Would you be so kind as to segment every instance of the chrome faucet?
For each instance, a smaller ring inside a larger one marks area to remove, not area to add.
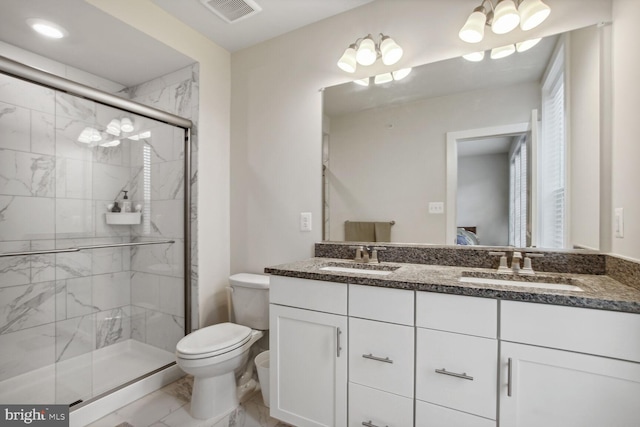
[[[527,275],[531,275],[535,274],[534,270],[532,269],[531,258],[538,257],[542,257],[545,255],[538,253],[532,253],[524,254],[524,265],[521,269],[520,263],[523,258],[523,253],[520,251],[513,251],[512,255],[511,266],[508,266],[508,262],[506,252],[489,252],[489,255],[500,256],[500,263],[497,272],[500,273],[514,274]]]
[[[515,274],[520,274],[521,269],[520,262],[522,259],[522,253],[518,251],[514,251],[512,255],[511,265],[511,269],[514,275]]]
[[[378,263],[380,262],[378,258],[378,251],[387,249],[385,247],[369,246],[359,245],[361,246],[350,246],[349,248],[356,250],[354,262],[359,263],[367,263],[371,262]]]
[[[534,275],[535,273],[532,267],[531,258],[539,258],[544,256],[544,254],[540,253],[526,253],[524,259],[524,264],[523,268],[519,271],[519,274],[524,275]]]

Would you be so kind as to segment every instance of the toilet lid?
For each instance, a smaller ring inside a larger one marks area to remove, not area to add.
[[[231,323],[222,323],[203,328],[191,333],[180,340],[176,347],[177,352],[186,356],[195,356],[207,354],[207,356],[212,356],[230,351],[244,344],[250,339],[251,329],[245,326]]]

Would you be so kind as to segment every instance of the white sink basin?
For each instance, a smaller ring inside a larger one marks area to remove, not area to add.
[[[353,273],[374,275],[385,276],[389,275],[393,273],[393,271],[382,270],[366,269],[353,268],[349,267],[328,266],[318,268],[321,270],[329,271],[349,273]]]
[[[534,282],[519,281],[476,277],[459,277],[460,282],[481,284],[496,285],[510,286],[534,288],[553,290],[562,290],[583,292],[583,289],[577,286],[566,284],[556,283]]]

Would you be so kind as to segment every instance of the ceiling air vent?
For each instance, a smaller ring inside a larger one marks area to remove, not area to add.
[[[262,9],[255,1],[251,0],[200,0],[202,4],[213,12],[227,23],[233,23],[254,15],[261,11]]]

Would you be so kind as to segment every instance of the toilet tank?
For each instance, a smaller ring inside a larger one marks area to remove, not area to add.
[[[233,310],[235,314],[235,323],[259,330],[269,330],[269,276],[256,274],[244,273],[240,273],[231,276],[229,279],[232,290],[232,298]]]

